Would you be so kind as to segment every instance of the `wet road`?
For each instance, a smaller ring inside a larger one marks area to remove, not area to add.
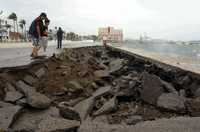
[[[32,48],[30,43],[22,43],[24,44],[17,43],[16,45],[12,44],[11,45],[7,44],[3,46],[0,47],[0,68],[11,67],[15,67],[19,66],[26,65],[32,62],[30,55],[32,50]],[[100,43],[84,42],[64,42],[63,45],[64,48],[80,47],[89,46],[94,46],[99,44]],[[61,52],[61,50],[57,50],[56,47],[56,42],[54,41],[50,42],[49,41],[49,45],[46,52],[43,52],[41,48],[41,50],[39,53],[40,55],[44,55],[51,56],[54,54],[52,53],[57,53]]]
[[[200,73],[200,59],[198,58],[191,58],[190,56],[186,55],[185,56],[181,55],[174,54],[166,52],[168,54],[162,54],[159,52],[148,50],[144,48],[140,48],[131,46],[127,44],[119,44],[121,45],[112,44],[112,46],[137,54],[142,56],[151,58],[171,65],[179,67],[186,70],[192,71],[198,73]],[[26,65],[33,61],[30,56],[30,55],[32,48],[30,43],[24,43],[22,44],[6,44],[4,45],[0,44],[0,68],[11,67],[21,66]],[[101,45],[101,43],[85,42],[64,42],[63,45],[64,48],[83,47],[88,46],[92,46]],[[56,42],[52,40],[49,44],[48,48],[46,53],[42,52],[38,54],[43,55],[52,56],[53,53],[58,53],[62,50],[57,50],[56,47]]]

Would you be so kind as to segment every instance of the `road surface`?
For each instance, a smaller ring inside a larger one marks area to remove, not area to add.
[[[31,43],[20,43],[4,44],[0,43],[0,68],[10,67],[14,67],[26,65],[32,62],[33,61],[30,56],[32,49]],[[69,42],[65,41],[64,43],[63,41],[63,48],[81,47],[88,46],[92,46],[99,45],[99,43],[85,42]],[[57,50],[56,47],[56,43],[55,41],[51,41],[50,43],[49,41],[49,45],[46,52],[44,53],[41,48],[41,50],[39,53],[40,55],[44,55],[51,56],[54,54],[52,53],[57,53],[61,52],[61,50]]]
[[[30,43],[22,43],[4,44],[0,43],[0,68],[11,67],[13,67],[25,65],[33,61],[30,56],[32,48]],[[154,59],[167,64],[182,68],[183,69],[194,72],[199,73],[200,73],[200,60],[192,60],[186,57],[174,56],[170,54],[170,56],[164,56],[161,54],[144,50],[132,48],[124,44],[119,45],[113,44],[111,46],[137,54],[146,57]],[[101,45],[101,43],[85,42],[72,42],[67,41],[63,42],[63,47],[66,48],[79,47],[90,46]],[[49,44],[48,48],[46,53],[45,53],[41,51],[39,54],[44,55],[50,56],[54,53],[58,53],[62,50],[57,50],[56,47],[56,42],[54,41],[50,41]]]

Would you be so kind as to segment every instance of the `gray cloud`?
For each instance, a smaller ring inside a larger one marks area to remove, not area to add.
[[[0,11],[2,8],[5,12],[5,16],[12,12],[16,12],[18,14],[19,18],[23,18],[27,20],[28,24],[38,15],[43,11],[47,12],[49,17],[51,20],[51,29],[55,26],[61,26],[68,31],[71,30],[83,34],[92,34],[97,33],[97,28],[103,26],[113,26],[124,29],[125,37],[138,38],[140,34],[146,32],[150,36],[154,38],[174,39],[179,40],[185,40],[200,39],[200,17],[198,16],[200,1],[196,0],[5,0],[0,0]]]

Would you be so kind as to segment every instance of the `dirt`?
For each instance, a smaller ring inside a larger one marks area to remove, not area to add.
[[[48,61],[47,66],[48,64],[48,77],[44,84],[38,88],[39,91],[54,99],[55,102],[67,101],[78,98],[79,97],[85,97],[90,96],[87,94],[89,94],[95,90],[95,89],[92,88],[92,83],[96,81],[95,80],[93,73],[99,67],[95,67],[92,65],[87,63],[83,63],[86,62],[88,62],[90,58],[89,58],[83,62],[78,62],[77,62],[73,60],[67,59],[63,61],[58,59],[52,58]],[[63,93],[63,95],[60,95],[58,94],[63,92],[63,89],[69,88],[69,86],[68,82],[70,82],[71,81],[75,81],[79,83],[84,89],[84,91],[71,93],[66,93],[68,92]],[[60,96],[55,96],[57,94]],[[85,54],[83,51],[82,54]]]
[[[55,104],[59,102],[65,101],[66,102],[81,97],[86,98],[90,96],[96,89],[92,87],[93,83],[102,81],[103,85],[108,85],[106,84],[112,85],[112,81],[108,80],[95,78],[94,74],[94,70],[101,69],[101,66],[96,62],[100,62],[100,58],[96,57],[95,59],[96,52],[92,50],[79,49],[78,51],[73,51],[67,50],[66,56],[70,56],[73,58],[68,58],[63,60],[52,58],[47,62],[48,68],[48,77],[44,84],[37,89],[44,94],[53,99]],[[164,111],[154,106],[141,102],[141,100],[137,101],[133,100],[129,100],[120,102],[118,106],[118,110],[110,114],[108,119],[111,124],[116,124],[124,122],[130,115],[140,115],[144,121],[151,120],[155,120],[159,118],[169,118],[179,116],[188,116],[188,114],[181,114],[173,112]],[[68,81],[76,81],[82,85],[84,89],[83,91],[79,91],[70,93],[70,92],[63,92],[63,88],[69,88]],[[125,71],[123,75],[122,73],[119,77],[127,74]],[[111,59],[112,61],[112,56]],[[128,71],[131,72],[133,71]],[[94,110],[95,112],[95,107]]]

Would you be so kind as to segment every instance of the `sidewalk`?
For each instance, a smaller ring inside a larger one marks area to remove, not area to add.
[[[32,47],[32,42],[15,42],[17,43],[12,42],[9,42],[5,43],[0,43],[0,49],[3,48],[19,48]],[[77,43],[81,43],[81,45],[94,44],[92,41],[72,41],[64,40],[63,43],[63,45],[69,44],[70,45],[75,45],[73,44],[77,45]],[[52,41],[48,41],[48,46],[55,46],[57,43],[57,41],[53,40]]]
[[[31,43],[12,43],[14,44],[8,43],[2,44],[1,42],[0,47],[0,68],[10,67],[14,67],[26,65],[34,61],[35,60],[31,60],[30,53],[31,55],[32,47]],[[83,42],[74,42],[64,41],[63,44],[63,48],[73,48],[77,47],[94,46],[99,45],[99,43]],[[56,41],[50,41],[48,45],[47,51],[45,53],[41,50],[39,53],[40,55],[44,55],[51,56],[54,54],[52,53],[57,53],[61,52],[61,50],[57,50],[56,47],[57,46]]]
[[[3,48],[19,48],[28,47],[32,47],[32,42],[15,42],[17,43],[11,42],[7,42],[9,43],[0,43],[0,49]],[[56,45],[56,41],[49,41],[48,44],[49,46]],[[63,43],[71,43],[71,41],[63,41]]]

